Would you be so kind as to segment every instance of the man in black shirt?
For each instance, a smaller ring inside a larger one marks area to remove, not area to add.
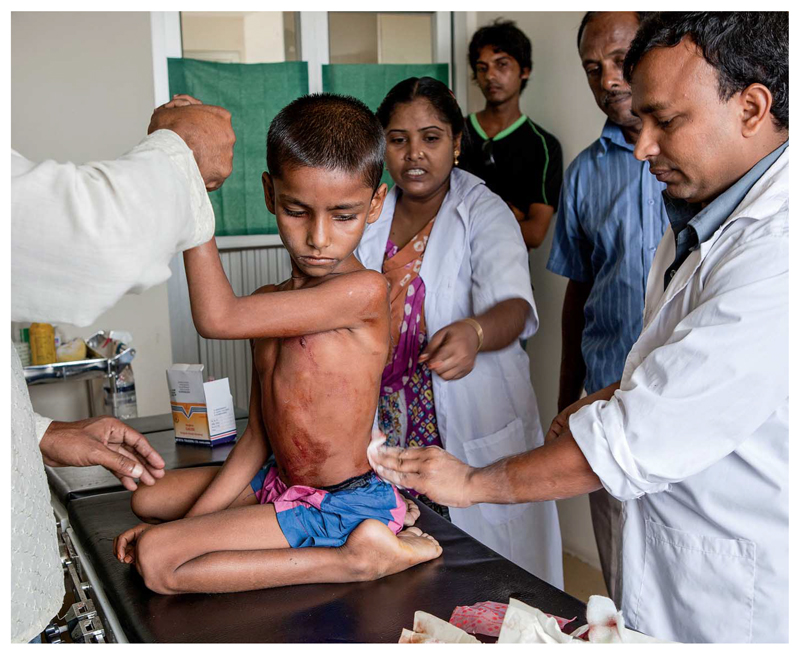
[[[531,42],[512,21],[497,21],[480,29],[473,35],[469,48],[469,58],[474,76],[486,100],[485,109],[469,116],[466,121],[468,137],[463,144],[459,166],[485,180],[487,186],[506,201],[519,222],[526,245],[530,248],[538,247],[545,237],[558,200],[563,175],[561,147],[557,139],[521,112],[519,102],[521,92],[525,87],[532,71]]]

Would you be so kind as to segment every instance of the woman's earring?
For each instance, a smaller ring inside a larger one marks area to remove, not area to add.
[[[457,166],[459,162],[459,156],[460,152],[461,151],[457,150],[455,151],[454,164],[455,165]]]

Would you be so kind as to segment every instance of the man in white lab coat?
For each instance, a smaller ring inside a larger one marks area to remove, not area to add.
[[[627,359],[621,381],[569,407],[553,421],[546,446],[477,470],[434,448],[380,454],[378,473],[449,505],[465,506],[480,502],[511,503],[570,497],[603,487],[624,502],[622,540],[622,610],[630,627],[662,639],[692,642],[767,642],[788,640],[788,13],[710,13],[696,12],[655,14],[644,21],[625,61],[626,77],[632,82],[633,110],[643,121],[635,153],[667,187],[664,197],[671,225],[658,248],[648,281],[643,330]]]
[[[196,102],[193,106],[165,106],[154,111],[147,137],[129,153],[116,160],[82,165],[32,162],[11,150],[11,319],[17,321],[49,321],[88,325],[129,291],[141,291],[169,278],[169,261],[176,252],[208,241],[214,235],[214,215],[206,192],[220,187],[232,170],[234,136],[228,111]],[[118,476],[127,489],[136,489],[136,479],[151,485],[163,473],[164,461],[142,435],[109,416],[73,422],[52,421],[33,412],[19,359],[12,345],[11,354],[11,642],[34,640],[63,604],[64,586],[47,481],[42,462],[52,466],[79,466],[102,465]]]

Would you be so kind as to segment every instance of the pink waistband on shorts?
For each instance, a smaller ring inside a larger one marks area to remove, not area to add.
[[[296,485],[289,487],[279,478],[277,468],[273,466],[269,469],[262,488],[256,495],[261,504],[272,503],[275,507],[276,512],[288,510],[301,505],[320,509],[321,503],[328,492],[307,486],[301,485]]]
[[[396,487],[392,487],[398,504],[395,508],[390,511],[393,521],[389,523],[388,526],[395,534],[399,533],[404,527],[404,521],[407,510],[407,506],[405,500],[401,495]]]

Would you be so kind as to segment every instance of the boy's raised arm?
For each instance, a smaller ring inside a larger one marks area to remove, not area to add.
[[[266,337],[291,337],[344,328],[353,328],[386,315],[388,304],[388,293],[386,280],[379,272],[367,270],[344,274],[334,277],[322,285],[296,290],[259,293],[250,296],[236,297],[222,268],[215,240],[184,252],[184,257],[193,319],[198,333],[205,338],[224,339],[248,339]]]

